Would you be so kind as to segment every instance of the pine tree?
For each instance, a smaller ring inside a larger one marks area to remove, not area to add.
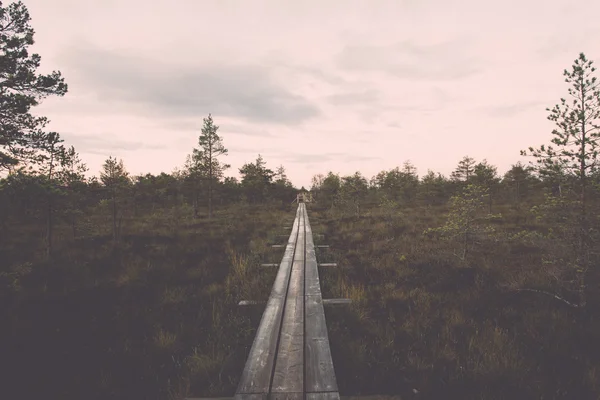
[[[326,176],[320,174],[313,176],[312,180],[311,193],[314,193],[317,201],[322,204],[328,206],[331,211],[333,209],[341,187],[341,179],[339,175],[330,171]]]
[[[41,100],[51,95],[63,96],[67,91],[67,87],[60,73],[55,71],[48,75],[40,75],[35,72],[40,66],[41,57],[37,54],[29,54],[28,47],[34,44],[34,31],[30,24],[30,16],[26,6],[20,1],[4,6],[0,3],[0,170],[4,169],[13,170],[20,164],[24,162],[41,162],[36,156],[38,150],[52,145],[45,140],[51,138],[41,131],[49,121],[44,117],[35,117],[30,112],[31,108],[39,104]]]
[[[285,167],[281,164],[280,166],[276,168],[275,175],[274,174],[275,179],[275,183],[282,186],[287,186],[291,185],[291,184],[287,177]]]
[[[531,174],[531,168],[524,165],[520,162],[516,163],[518,164],[513,164],[510,170],[506,172],[503,179],[503,183],[513,190],[513,199],[517,206],[519,205],[524,194],[527,186],[528,181],[530,181],[532,177]]]
[[[431,170],[428,170],[427,174],[422,177],[419,186],[419,197],[425,201],[429,207],[435,204],[441,204],[447,200],[446,194],[446,187],[448,183],[447,179],[440,173],[436,173]]]
[[[224,170],[230,167],[229,165],[222,163],[217,158],[227,154],[228,150],[224,147],[222,138],[217,133],[219,126],[214,124],[211,114],[208,117],[203,119],[203,125],[201,133],[199,137],[199,149],[194,149],[192,158],[197,173],[208,181],[208,212],[209,220],[212,216],[213,210],[213,190],[215,182],[222,178]]]
[[[469,180],[474,173],[475,161],[474,159],[468,156],[464,156],[462,160],[458,164],[457,168],[451,173],[451,178],[456,181],[460,181],[469,182]]]
[[[239,170],[242,180],[241,184],[245,191],[248,198],[254,203],[264,201],[267,195],[267,192],[272,183],[274,172],[270,169],[266,167],[266,163],[260,153],[254,163],[245,163]]]
[[[497,174],[497,168],[494,166],[487,163],[487,160],[484,160],[476,165],[475,166],[473,172],[473,182],[487,189],[488,203],[489,213],[492,213],[493,197],[494,191],[500,180]]]
[[[119,216],[119,211],[118,203],[120,192],[130,183],[129,174],[124,167],[123,160],[116,161],[118,160],[110,156],[103,165],[103,169],[100,175],[100,180],[110,192],[112,204],[112,222],[113,244],[118,243],[121,224],[122,215]]]
[[[522,150],[521,155],[529,155],[536,159],[536,168],[540,174],[554,175],[558,172],[574,179],[577,192],[576,196],[567,202],[578,211],[576,220],[571,222],[577,233],[575,248],[576,260],[573,264],[578,284],[579,307],[584,307],[586,303],[585,289],[587,273],[591,265],[590,255],[592,242],[591,235],[596,232],[589,213],[588,192],[590,185],[587,178],[597,170],[600,133],[600,89],[592,62],[581,52],[570,70],[564,70],[565,82],[572,86],[567,90],[573,101],[569,102],[564,98],[551,109],[547,109],[551,114],[547,117],[558,126],[552,132],[552,145],[542,145],[536,149],[530,147],[528,152]],[[553,198],[548,197],[549,204],[557,203]],[[564,208],[566,199],[561,199],[559,203]]]
[[[73,147],[68,149],[64,147],[62,139],[58,133],[54,132],[49,132],[40,134],[45,145],[37,155],[37,168],[34,172],[41,178],[42,185],[45,192],[46,208],[46,254],[48,258],[52,255],[53,247],[53,238],[55,206],[56,201],[61,197],[68,197],[70,188],[76,181],[80,181],[84,179],[83,174],[87,169],[81,162]]]
[[[340,190],[338,196],[338,201],[352,208],[356,217],[360,217],[361,206],[366,197],[369,188],[367,179],[364,178],[361,173],[357,171],[353,175],[342,177]]]

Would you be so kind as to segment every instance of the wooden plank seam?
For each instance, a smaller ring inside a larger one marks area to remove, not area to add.
[[[339,394],[332,361],[323,306],[324,302],[321,294],[315,248],[305,203],[301,202],[298,206],[295,219],[278,273],[243,372],[235,396],[236,400],[282,399],[339,400]]]

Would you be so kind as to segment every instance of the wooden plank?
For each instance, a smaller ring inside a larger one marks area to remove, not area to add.
[[[339,395],[330,349],[320,287],[317,262],[315,254],[310,223],[307,215],[305,215],[306,233],[306,261],[305,266],[306,270],[305,309],[305,393],[335,392],[331,396]]]
[[[264,393],[266,394],[236,394],[234,398],[234,400],[268,400],[268,394]]]
[[[306,393],[305,399],[308,400],[402,400],[402,396],[380,396],[376,395],[354,396],[341,396],[336,392],[320,392],[318,393]],[[185,400],[232,400],[236,399],[243,400],[267,400],[268,395],[258,395],[254,394],[248,395],[242,394],[235,397],[205,398],[185,398]],[[295,396],[296,394],[292,392],[291,396]]]
[[[306,267],[305,275],[306,273],[305,286],[305,295],[309,296],[316,295],[320,296],[321,292],[317,264],[315,249],[310,222],[307,215],[306,218],[306,248],[305,252],[306,262]]]
[[[296,217],[290,237],[268,301],[264,311],[254,340],[238,385],[236,396],[244,394],[263,394],[269,392],[272,374],[275,362],[276,348],[278,341],[288,283],[291,271],[301,215],[299,208],[296,213]]]
[[[328,392],[310,393],[306,393],[306,400],[340,400],[340,396],[338,392],[334,392]]]
[[[272,290],[271,295],[275,295],[284,296],[287,291],[289,280],[289,272],[291,271],[297,238],[299,230],[300,216],[300,208],[298,208],[292,231],[289,236],[287,246],[279,268],[278,273],[275,279]],[[282,269],[283,269],[287,272],[281,273]]]
[[[277,343],[279,327],[281,323],[281,316],[283,307],[283,303],[280,298],[275,297],[271,297],[268,302],[260,322],[258,329],[239,383],[237,393],[268,393],[272,367],[275,355],[275,348],[274,344]]]
[[[309,336],[316,339],[322,339],[327,337],[327,329],[324,323],[325,319],[323,304],[323,299],[319,296],[306,296],[305,300],[306,314],[305,312],[306,334],[306,338],[308,342]]]
[[[271,389],[271,393],[303,392],[304,376],[304,323],[302,316],[304,309],[304,303],[302,295],[287,300],[277,356]]]
[[[322,299],[315,251],[316,247],[325,248],[330,246],[315,246],[305,203],[300,203],[296,212],[296,218],[266,307],[235,395],[235,400],[305,400],[339,400],[339,394],[332,361],[323,306],[328,303]],[[344,302],[348,299],[334,299],[334,303]],[[321,266],[332,266],[336,264],[330,263]],[[262,264],[266,266],[276,266],[276,264]],[[256,302],[245,301],[250,305]]]
[[[299,207],[301,211],[298,236],[290,280],[286,298],[285,306],[271,389],[271,393],[302,393],[304,388],[304,252],[305,248],[304,243],[305,237],[304,212],[303,208]]]
[[[215,397],[213,398],[184,398],[184,400],[234,400],[234,397]]]
[[[318,266],[321,267],[337,267],[337,263],[319,263]]]
[[[330,349],[322,301],[320,296],[307,296],[305,304],[306,310],[306,337],[305,346],[306,392],[326,392],[338,390]]]
[[[260,394],[244,394],[234,397],[206,398],[185,398],[185,400],[256,400],[267,400],[268,396]],[[323,393],[310,393],[306,394],[306,400],[340,400],[340,395],[336,392],[325,392]],[[271,397],[273,399],[295,399],[302,400],[302,393],[287,393],[285,394],[277,394]],[[371,396],[369,397],[355,397],[355,399],[376,400],[376,396]],[[346,398],[342,397],[341,398],[343,400]]]
[[[275,267],[280,266],[280,264],[272,263],[266,263],[264,264],[260,264],[260,267]]]
[[[304,393],[302,392],[295,392],[289,393],[272,393],[269,400],[304,400]]]

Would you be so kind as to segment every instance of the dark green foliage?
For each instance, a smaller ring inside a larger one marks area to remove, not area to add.
[[[128,172],[126,171],[122,160],[117,161],[117,159],[110,156],[103,165],[103,169],[100,175],[100,179],[109,194],[111,214],[112,216],[112,229],[113,245],[117,243],[120,236],[124,212],[127,208],[126,204],[130,198],[127,193],[131,186],[131,181]]]
[[[587,278],[588,273],[596,264],[595,242],[600,233],[597,228],[598,224],[598,211],[597,202],[589,202],[591,189],[590,178],[597,171],[600,134],[600,84],[594,74],[593,62],[581,53],[574,63],[571,70],[564,70],[565,82],[570,84],[568,92],[572,99],[572,103],[563,98],[553,109],[547,109],[550,113],[548,119],[556,123],[557,128],[552,131],[552,145],[542,145],[537,149],[530,147],[529,152],[521,151],[523,155],[533,156],[536,160],[536,168],[543,177],[558,184],[560,200],[549,198],[550,203],[559,203],[564,205],[559,208],[579,209],[577,213],[570,212],[566,214],[566,224],[570,226],[569,231],[575,232],[566,243],[574,248],[572,257],[561,261],[560,269],[572,271],[567,282],[576,281],[578,285],[579,307],[583,307],[587,304],[586,293],[588,285]]]
[[[468,156],[464,156],[462,160],[458,164],[457,168],[451,173],[451,178],[456,181],[468,182],[473,175],[475,170],[475,163],[476,161],[472,158]]]
[[[188,166],[188,172],[196,182],[196,190],[198,189],[197,182],[202,181],[206,182],[208,203],[208,217],[211,218],[213,213],[213,189],[218,182],[223,178],[223,172],[231,166],[219,161],[219,157],[227,155],[228,151],[224,146],[222,137],[217,134],[219,127],[214,124],[211,113],[208,117],[203,119],[203,125],[201,134],[198,139],[199,149],[194,148],[190,159],[192,164]],[[194,217],[198,217],[198,209],[196,204]]]
[[[341,187],[341,179],[338,174],[335,174],[331,171],[325,176],[321,174],[313,176],[311,191],[314,193],[320,204],[329,206],[332,209]]]
[[[287,177],[285,167],[281,164],[276,170],[274,176],[275,180],[272,189],[272,197],[277,200],[281,201],[282,204],[287,205],[290,201],[291,197],[293,199],[297,193],[297,189],[293,185]]]
[[[416,169],[411,163],[406,161],[401,171],[398,167],[389,171],[382,171],[372,179],[371,185],[380,190],[388,199],[405,204],[414,202],[418,192],[419,179],[416,173]]]
[[[360,216],[361,207],[365,200],[368,193],[368,182],[358,171],[353,175],[341,177],[341,187],[336,201],[339,205],[358,217]]]
[[[266,163],[260,154],[259,154],[255,162],[245,164],[238,170],[242,177],[241,185],[248,201],[253,204],[265,201],[269,196],[269,190],[272,186],[273,178],[275,175],[273,171],[266,167]]]
[[[13,169],[21,163],[39,161],[35,150],[48,148],[49,143],[42,130],[48,122],[46,118],[33,116],[30,112],[31,108],[35,106],[44,98],[50,95],[64,95],[67,91],[67,87],[60,73],[55,71],[48,75],[40,75],[36,73],[40,65],[41,57],[37,54],[29,54],[28,48],[34,43],[34,31],[30,24],[30,16],[24,4],[19,1],[5,6],[0,3],[0,170]]]
[[[486,160],[483,161],[475,165],[474,169],[474,173],[472,181],[473,183],[482,187],[486,189],[487,193],[488,203],[488,210],[490,214],[492,211],[493,199],[498,185],[501,181],[497,174],[497,168],[494,166],[488,164]]]
[[[517,205],[530,194],[536,182],[536,180],[532,173],[532,168],[524,165],[520,162],[516,164],[512,165],[510,170],[506,172],[502,180],[502,184],[504,188],[504,191],[510,193],[509,196],[512,201]]]
[[[485,198],[489,196],[489,188],[473,184],[467,184],[459,194],[452,197],[449,205],[450,211],[448,214],[444,225],[440,227],[427,229],[424,233],[426,235],[438,233],[459,243],[460,247],[460,258],[464,261],[472,244],[494,232],[494,228],[486,223],[491,220],[501,218],[501,215],[494,215],[484,211]]]
[[[428,170],[427,174],[422,177],[418,189],[418,195],[419,199],[429,205],[440,205],[445,203],[449,198],[451,187],[447,179],[439,173],[435,174],[432,170]]]
[[[600,84],[594,75],[595,69],[591,60],[587,60],[586,56],[582,53],[574,63],[571,71],[564,70],[565,82],[572,85],[567,91],[572,98],[572,103],[562,98],[561,103],[556,105],[551,109],[547,109],[550,113],[548,119],[556,123],[557,128],[552,131],[553,137],[551,141],[554,146],[541,145],[538,149],[530,148],[528,153],[535,157],[540,170],[561,172],[575,175],[584,183],[588,172],[596,169],[595,161],[598,156],[598,141],[600,137]],[[526,152],[521,152],[526,156]]]

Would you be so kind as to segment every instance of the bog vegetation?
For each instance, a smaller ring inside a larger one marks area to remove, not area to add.
[[[109,398],[179,399],[189,396],[231,396],[235,391],[261,312],[236,308],[241,299],[266,299],[276,271],[257,269],[261,262],[277,262],[281,254],[266,246],[280,239],[282,221],[294,218],[292,200],[297,193],[281,165],[273,171],[261,156],[239,169],[240,180],[228,176],[226,140],[210,114],[204,119],[197,146],[173,173],[129,175],[125,161],[108,155],[101,171],[92,176],[74,148],[66,146],[58,133],[46,131],[47,120],[30,112],[46,96],[66,94],[68,88],[59,72],[39,76],[40,57],[27,51],[34,38],[26,7],[20,2],[0,6],[0,234],[0,331],[1,397],[15,399],[50,398],[62,399]],[[315,233],[324,234],[332,249],[318,253],[320,262],[335,261],[340,267],[321,270],[324,297],[350,297],[354,304],[346,310],[326,310],[336,374],[342,394],[391,394],[410,398],[551,399],[600,398],[598,231],[600,177],[597,164],[600,115],[600,95],[593,65],[582,53],[565,74],[568,96],[548,111],[556,126],[545,144],[523,151],[524,159],[502,175],[488,162],[465,156],[449,178],[430,170],[420,177],[410,162],[369,179],[358,172],[347,177],[331,172],[314,176],[311,189],[316,201],[308,207]]]

